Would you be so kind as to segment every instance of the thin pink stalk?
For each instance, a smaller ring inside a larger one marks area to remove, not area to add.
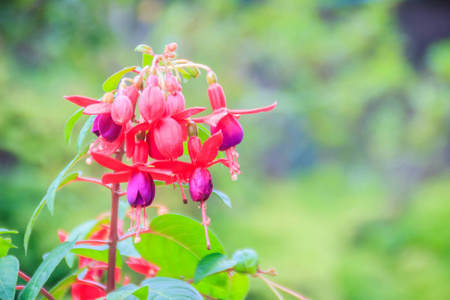
[[[256,276],[262,279],[269,287],[277,297],[280,300],[284,300],[284,299],[281,295],[274,287],[272,284],[272,282],[268,280],[259,274],[257,272]]]
[[[110,242],[106,240],[80,240],[82,241],[78,241],[77,240],[76,245],[83,244],[98,244],[102,245],[107,244]]]
[[[45,297],[50,300],[55,300],[55,299],[46,289],[42,288],[41,287],[40,292],[44,297]],[[19,269],[18,276],[27,282],[28,282],[32,279],[30,277],[21,271]],[[26,286],[16,286],[16,290],[21,290]]]
[[[307,300],[309,299],[305,297],[294,291],[284,287],[269,280],[261,275],[262,274],[257,273],[256,275],[264,281],[270,286],[274,288],[277,288],[297,298],[301,300]]]
[[[206,206],[205,201],[201,201],[201,209],[202,219],[205,230],[205,234],[206,238],[207,249],[209,250],[211,249],[209,236],[208,231],[207,217],[206,212]]]

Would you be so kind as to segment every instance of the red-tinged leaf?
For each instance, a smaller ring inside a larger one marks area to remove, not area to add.
[[[133,168],[129,166],[124,164],[113,158],[94,152],[92,152],[91,155],[94,160],[101,165],[105,167],[113,170],[118,172],[127,171],[131,170]]]
[[[206,107],[192,107],[179,112],[171,116],[175,119],[178,120],[183,120],[203,111],[206,110]]]
[[[216,127],[219,121],[228,114],[228,111],[225,109],[215,110],[211,115],[208,115],[203,117],[190,119],[193,121],[197,123],[205,123],[210,125]]]
[[[244,109],[238,110],[240,109],[234,110],[228,110],[229,113],[234,115],[235,114],[241,115],[244,114],[253,114],[261,112],[267,112],[272,110],[276,107],[277,103],[276,100],[274,103],[268,106],[263,107],[254,109]]]
[[[90,105],[97,104],[101,102],[96,99],[88,97],[76,95],[72,96],[64,96],[65,99],[77,105],[82,107],[86,107]]]
[[[102,183],[105,184],[115,183],[128,182],[129,179],[131,175],[131,171],[122,171],[124,172],[110,173],[105,173],[102,177]]]
[[[83,114],[90,115],[96,115],[110,113],[111,111],[111,103],[106,103],[103,102],[94,104],[88,106],[84,109]]]
[[[214,160],[216,158],[219,151],[219,148],[222,143],[223,139],[223,135],[222,135],[221,131],[220,131],[213,135],[205,141],[201,149],[197,159],[197,164],[200,165],[205,165],[210,162]]]

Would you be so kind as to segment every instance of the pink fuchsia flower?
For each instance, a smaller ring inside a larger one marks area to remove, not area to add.
[[[133,220],[136,231],[136,240],[139,241],[139,233],[141,229],[140,223],[141,217],[141,210],[144,210],[144,221],[145,219],[145,208],[151,204],[155,195],[155,190],[154,179],[166,181],[170,180],[172,173],[169,171],[146,166],[146,162],[148,158],[148,153],[147,144],[143,141],[137,141],[135,153],[133,157],[133,164],[130,166],[110,157],[95,152],[91,153],[93,159],[101,165],[115,171],[114,173],[107,173],[102,176],[102,184],[113,183],[128,182],[127,193],[127,199],[130,205],[135,212],[130,225],[130,231],[133,226]]]
[[[206,205],[205,201],[209,198],[213,190],[212,178],[208,168],[214,164],[221,163],[228,165],[227,161],[223,159],[214,160],[217,156],[223,137],[221,131],[209,137],[202,146],[200,140],[196,135],[196,131],[193,136],[190,129],[187,130],[191,136],[188,142],[188,147],[191,163],[176,161],[156,161],[152,163],[155,167],[170,170],[173,174],[181,189],[183,200],[185,199],[182,183],[189,183],[189,190],[192,200],[196,202],[200,202],[200,206],[202,214],[202,223],[205,228],[205,233],[208,250],[210,245],[207,226],[211,223],[206,214]],[[187,125],[192,127],[192,124]],[[168,183],[174,183],[173,181]]]
[[[150,263],[144,259],[142,258],[137,258],[129,257],[129,258],[126,262],[129,267],[134,271],[141,274],[145,275],[146,278],[151,278],[156,277],[157,272],[161,269],[160,268]]]
[[[238,162],[238,154],[235,149],[235,146],[241,143],[244,133],[238,119],[242,114],[253,114],[261,112],[267,112],[273,110],[277,104],[275,101],[272,105],[255,109],[231,110],[226,107],[226,99],[223,89],[219,83],[211,83],[208,89],[208,94],[211,106],[213,110],[213,114],[203,117],[191,119],[197,123],[205,123],[210,125],[212,134],[221,131],[223,135],[223,141],[219,150],[226,152],[228,163],[233,180],[237,180],[237,175],[241,173]]]
[[[92,276],[86,275],[83,280],[77,279],[77,281],[72,285],[71,294],[73,300],[94,300],[100,298],[106,297],[106,293],[105,289],[102,285],[97,283]]]

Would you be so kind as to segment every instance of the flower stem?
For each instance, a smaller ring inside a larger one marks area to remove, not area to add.
[[[46,298],[50,300],[55,300],[55,299],[48,291],[43,288],[41,288],[40,293]],[[19,270],[18,274],[20,278],[21,278],[27,282],[28,282],[32,279],[31,278],[21,271]],[[18,286],[17,285],[16,290],[21,290],[26,286]]]
[[[285,300],[284,299],[281,295],[274,287],[272,284],[272,282],[268,280],[259,274],[257,272],[256,276],[262,279],[269,287],[273,292],[276,295],[277,299],[281,300]]]
[[[205,232],[207,249],[209,250],[211,249],[209,237],[208,230],[208,219],[206,213],[206,204],[204,200],[202,200],[200,206],[201,206],[202,222],[204,226]]]
[[[115,281],[116,256],[118,237],[117,227],[118,221],[119,195],[120,187],[119,182],[111,185],[111,220],[109,236],[108,266],[107,273],[107,283],[106,292],[109,293],[116,290]],[[121,162],[123,157],[124,151],[123,144],[119,151],[115,155],[115,159]]]

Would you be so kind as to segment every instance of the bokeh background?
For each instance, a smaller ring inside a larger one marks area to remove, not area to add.
[[[58,244],[57,229],[69,231],[83,221],[93,218],[109,208],[109,193],[99,187],[77,183],[57,193],[54,217],[44,210],[35,226],[28,256],[23,255],[22,239],[27,222],[52,180],[76,153],[75,140],[67,147],[63,137],[63,125],[76,107],[63,99],[63,95],[80,94],[97,98],[102,95],[101,84],[112,73],[126,66],[141,64],[140,54],[132,52],[135,46],[144,42],[160,53],[166,43],[178,42],[178,55],[213,67],[226,92],[230,108],[249,108],[267,105],[277,99],[278,105],[274,112],[242,117],[245,139],[238,147],[243,174],[233,183],[224,169],[216,168],[213,173],[215,187],[229,195],[234,208],[229,209],[217,199],[211,198],[208,208],[213,230],[230,252],[250,246],[259,253],[262,268],[276,268],[279,274],[275,281],[295,289],[313,299],[341,300],[450,299],[450,171],[450,5],[448,1],[279,0],[181,1],[138,0],[132,1],[32,0],[2,1],[0,5],[0,226],[19,230],[13,241],[19,248],[10,252],[20,257],[23,271],[32,274],[46,252]],[[199,220],[199,211],[193,203],[183,207],[178,191],[159,187],[156,202],[168,205],[172,212],[187,214]],[[207,84],[203,74],[199,79],[189,81],[182,88],[189,105],[207,105]],[[254,278],[248,299],[274,299],[267,287]],[[63,264],[51,279],[50,285],[69,271]],[[80,130],[83,121],[74,130]]]

